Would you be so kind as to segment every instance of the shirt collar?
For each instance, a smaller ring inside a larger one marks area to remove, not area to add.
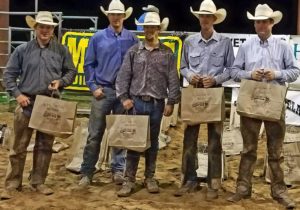
[[[260,39],[258,35],[255,37],[256,41],[260,44],[259,45],[263,46],[267,46],[271,45],[274,41],[274,36],[271,35],[267,40],[263,41]]]
[[[214,40],[218,42],[220,39],[220,35],[214,30],[213,29],[213,33],[210,39],[209,40],[205,40],[202,35],[200,31],[199,41],[197,42],[206,42],[207,43],[211,41],[212,40]]]
[[[113,30],[112,26],[109,25],[107,28],[107,31],[109,35],[114,36],[122,36],[124,28],[123,27],[120,33],[116,33],[114,29]]]
[[[141,41],[140,43],[139,41],[139,49],[142,50],[142,49],[146,49],[145,46],[145,41]],[[159,40],[159,46],[154,49],[160,50],[161,48],[162,50],[162,44]]]

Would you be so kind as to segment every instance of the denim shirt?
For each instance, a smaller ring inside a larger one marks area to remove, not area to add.
[[[211,76],[215,78],[217,85],[221,84],[226,81],[229,80],[230,76],[229,71],[225,68],[231,67],[234,61],[234,54],[232,45],[230,39],[221,35],[214,31],[212,36],[209,40],[205,40],[201,35],[201,32],[190,36],[185,40],[184,45],[181,62],[181,73],[189,82],[193,75],[197,74],[201,76]]]

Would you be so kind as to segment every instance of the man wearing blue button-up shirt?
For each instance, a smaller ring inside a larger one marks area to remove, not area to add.
[[[199,87],[209,88],[219,86],[230,78],[229,72],[226,68],[232,66],[234,59],[233,48],[230,39],[219,34],[215,31],[213,25],[220,23],[225,19],[226,15],[225,9],[220,9],[216,10],[215,4],[210,0],[205,0],[201,3],[199,12],[191,9],[192,13],[200,20],[201,32],[191,36],[185,40],[184,45],[181,63],[181,74],[188,80],[190,84]],[[222,151],[221,136],[223,129],[223,122],[216,123],[208,123],[208,172],[207,179],[208,187],[206,199],[209,200],[218,198],[218,190],[220,187],[222,166],[221,155]],[[182,172],[184,176],[181,188],[175,192],[174,196],[181,196],[185,193],[195,191],[198,186],[197,176],[196,172],[197,168],[197,143],[200,124],[196,125],[188,125],[184,133],[184,144],[182,162]]]
[[[83,160],[81,167],[82,178],[79,183],[80,188],[90,185],[99,155],[101,141],[106,127],[106,116],[112,112],[115,113],[123,113],[123,107],[120,102],[116,97],[115,82],[117,74],[121,66],[125,53],[133,44],[137,43],[137,39],[135,35],[123,27],[123,21],[131,15],[132,11],[131,7],[125,11],[124,5],[118,0],[112,0],[107,11],[106,11],[101,7],[102,12],[107,16],[110,24],[107,28],[96,33],[90,40],[88,48],[86,53],[84,69],[86,83],[93,95],[89,122],[87,143],[84,149]],[[121,184],[123,181],[123,173],[125,162],[125,150],[114,148],[112,148],[112,157],[111,168],[112,166],[113,181],[117,184]]]
[[[236,80],[247,79],[283,85],[287,82],[292,82],[296,80],[300,73],[290,46],[286,43],[272,36],[272,27],[280,21],[283,14],[279,11],[274,11],[266,4],[263,5],[259,4],[256,8],[254,16],[247,12],[248,18],[255,21],[254,25],[257,35],[244,42],[239,49],[236,59],[230,72],[231,77]],[[233,202],[237,202],[244,198],[251,198],[252,184],[251,180],[257,156],[257,141],[262,121],[258,119],[241,116],[240,119],[241,131],[243,139],[243,150],[241,154],[241,158],[237,183],[236,193],[226,200]],[[268,158],[268,162],[271,174],[271,196],[276,200],[287,208],[293,208],[296,204],[289,198],[284,180],[284,174],[280,166],[282,149],[285,133],[285,113],[283,112],[282,117],[278,122],[264,121],[267,136]]]

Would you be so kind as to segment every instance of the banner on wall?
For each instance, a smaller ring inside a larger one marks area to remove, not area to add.
[[[89,90],[85,83],[84,68],[83,70],[84,65],[84,61],[86,50],[88,46],[89,39],[93,36],[94,33],[76,32],[66,32],[62,39],[62,44],[67,46],[72,56],[74,64],[78,71],[76,78],[72,85],[66,88],[67,89],[72,90],[89,91]],[[181,37],[177,36],[160,36],[159,38],[162,43],[171,48],[177,60],[177,68],[179,72],[182,47],[182,41]],[[144,36],[137,36],[140,40],[144,39]]]

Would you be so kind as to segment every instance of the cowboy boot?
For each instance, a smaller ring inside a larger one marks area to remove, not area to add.
[[[37,132],[37,135],[35,145],[33,153],[33,166],[31,176],[31,187],[32,189],[45,195],[49,195],[53,193],[53,190],[48,187],[44,184],[47,176],[50,163],[52,155],[52,147],[54,139],[54,137],[44,134],[40,132]]]

